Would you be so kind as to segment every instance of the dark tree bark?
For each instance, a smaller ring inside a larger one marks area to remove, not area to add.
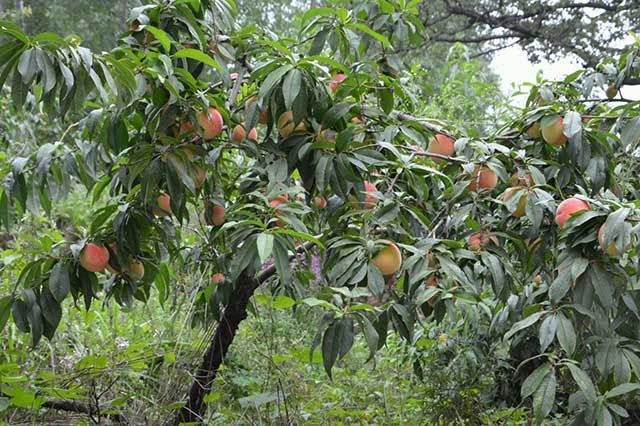
[[[211,385],[217,374],[218,369],[222,363],[232,343],[240,323],[247,318],[247,307],[250,299],[259,286],[276,273],[276,266],[271,266],[256,277],[249,275],[246,271],[242,272],[236,281],[230,298],[231,302],[225,309],[219,321],[209,346],[198,369],[190,388],[186,404],[173,419],[169,420],[166,426],[177,426],[182,422],[198,422],[202,421],[205,409],[204,398],[211,389]],[[310,248],[312,243],[307,242],[296,248],[296,253],[290,256],[290,260],[294,258],[297,253],[301,253]]]
[[[196,373],[188,395],[187,403],[167,425],[177,426],[180,422],[196,422],[201,421],[205,410],[204,397],[211,389],[211,385],[217,374],[218,369],[222,363],[234,338],[240,323],[247,318],[247,306],[252,295],[260,283],[260,279],[250,276],[244,271],[236,281],[231,297],[231,302],[225,309],[221,317],[209,346]]]

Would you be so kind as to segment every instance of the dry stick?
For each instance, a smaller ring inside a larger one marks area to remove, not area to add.
[[[42,405],[43,408],[85,414],[92,416],[95,412],[94,407],[89,404],[75,400],[67,399],[47,399]],[[128,424],[126,419],[121,413],[114,413],[110,414],[101,414],[102,417],[109,417],[118,424]],[[0,393],[0,396],[7,396],[4,395]]]
[[[236,280],[230,299],[231,301],[226,307],[219,321],[209,346],[194,377],[185,406],[181,408],[174,418],[168,421],[167,426],[176,426],[183,422],[201,422],[205,409],[204,398],[211,389],[211,385],[217,374],[218,369],[224,360],[241,322],[247,318],[247,306],[251,297],[257,288],[276,273],[276,266],[272,265],[261,273],[257,278],[249,275],[244,270]],[[311,243],[307,242],[296,249],[296,254],[304,251],[311,247]],[[295,253],[290,259],[295,257]]]

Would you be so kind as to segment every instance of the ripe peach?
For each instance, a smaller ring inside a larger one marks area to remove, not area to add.
[[[212,283],[214,284],[218,284],[223,281],[225,280],[225,275],[219,272],[212,275]]]
[[[450,157],[455,153],[455,146],[454,148],[455,141],[450,137],[443,134],[437,134],[429,140],[427,151],[428,152],[445,156]],[[435,157],[434,156],[433,160],[438,163],[444,161],[444,159]]]
[[[365,192],[364,201],[362,204],[363,207],[367,209],[371,209],[375,207],[375,206],[379,200],[373,193],[378,191],[377,190],[376,186],[372,183],[368,181],[364,181],[364,190]]]
[[[143,262],[136,258],[132,258],[130,261],[128,266],[122,268],[122,272],[127,272],[130,277],[135,281],[141,280],[144,276],[145,271]]]
[[[266,110],[260,109],[259,111],[259,115],[258,122],[261,124],[266,124],[268,120],[268,115]],[[257,101],[257,97],[256,96],[252,96],[245,101],[245,111],[249,109],[252,104]]]
[[[541,132],[544,140],[549,144],[556,146],[560,146],[564,144],[567,139],[563,132],[563,117],[558,117],[554,123],[543,128]]]
[[[157,207],[153,207],[153,214],[159,217],[165,217],[171,215],[172,213],[170,202],[171,198],[167,193],[158,196],[156,200]]]
[[[375,242],[384,246],[372,260],[372,263],[377,266],[383,275],[390,275],[396,273],[400,268],[402,264],[402,254],[397,245],[387,240],[379,240]]]
[[[332,93],[336,92],[338,87],[346,78],[345,74],[341,73],[339,73],[334,75],[331,79],[329,83],[329,87]]]
[[[481,166],[477,165],[474,170],[471,176],[472,179],[467,188],[471,191],[474,192],[485,189],[490,191],[494,189],[497,185],[497,177],[496,173],[489,168],[485,166]]]
[[[225,215],[226,211],[224,206],[216,204],[214,204],[212,208],[212,221],[213,225],[217,226],[221,226],[225,221]]]
[[[202,111],[198,113],[196,117],[199,124],[203,131],[203,137],[206,139],[212,139],[218,136],[222,132],[223,124],[224,124],[222,116],[218,110],[212,107],[207,111]]]
[[[526,134],[531,138],[534,139],[538,139],[541,135],[541,127],[539,122],[535,122],[526,130]]]
[[[480,231],[474,233],[470,235],[467,242],[467,246],[469,250],[474,251],[480,251],[488,245],[490,241],[497,245],[499,244],[496,236],[488,232]]]
[[[350,119],[351,123],[355,125],[359,125],[363,124],[363,120],[359,117],[355,116]]]
[[[511,213],[514,217],[520,218],[525,215],[526,206],[528,195],[525,193],[520,196],[517,206],[516,210]],[[520,191],[527,191],[523,187],[518,186],[512,187],[506,189],[503,195],[503,202],[506,204],[509,199]]]
[[[327,200],[325,198],[321,197],[315,197],[314,200],[314,205],[319,209],[323,209],[325,208],[327,204]]]
[[[293,111],[286,111],[280,115],[278,120],[277,125],[280,135],[284,138],[289,137],[292,133],[297,132],[303,132],[307,130],[306,123],[303,121],[299,122],[296,127],[293,121]]]
[[[256,141],[258,137],[256,128],[252,128],[247,135],[246,129],[244,123],[240,123],[235,126],[232,132],[231,136],[231,140],[236,143],[241,143],[245,138],[249,140]]]
[[[82,267],[88,271],[93,272],[100,272],[107,267],[109,259],[109,253],[107,248],[102,245],[94,243],[87,243],[80,253],[79,262]]]
[[[582,211],[586,211],[590,210],[589,204],[579,198],[571,197],[561,202],[558,206],[555,217],[555,221],[557,225],[562,229],[573,214]]]
[[[285,195],[280,195],[275,197],[269,201],[269,207],[274,208],[289,201],[288,196],[289,195],[283,194]]]
[[[542,282],[542,278],[541,275],[538,274],[532,278],[533,283],[536,284],[540,284]]]
[[[607,87],[606,92],[606,96],[608,99],[612,99],[617,95],[618,91],[618,90],[615,84],[611,84]]]
[[[611,241],[608,246],[605,246],[604,223],[599,229],[597,236],[598,237],[598,241],[603,252],[607,254],[612,257],[618,257],[620,254],[615,243],[616,242]],[[629,243],[624,249],[625,252],[631,249],[631,244]]]
[[[180,132],[183,133],[189,133],[193,131],[193,123],[192,123],[189,121],[181,121],[180,126]]]

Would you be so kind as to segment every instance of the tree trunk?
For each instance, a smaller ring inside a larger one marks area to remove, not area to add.
[[[122,32],[128,31],[127,30],[127,19],[129,11],[128,0],[122,0],[122,6],[120,14],[120,28]]]
[[[243,272],[237,280],[230,299],[230,303],[225,309],[218,324],[213,337],[192,383],[186,404],[179,412],[167,425],[176,426],[182,422],[201,422],[205,410],[204,397],[210,390],[211,385],[217,374],[217,370],[223,361],[234,338],[240,322],[247,318],[247,306],[252,295],[261,282],[259,278],[252,277]]]

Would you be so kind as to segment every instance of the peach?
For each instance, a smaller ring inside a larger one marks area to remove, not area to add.
[[[429,140],[427,151],[430,153],[438,154],[444,156],[451,157],[455,152],[455,146],[454,148],[455,141],[450,137],[443,134],[437,134]],[[438,163],[445,159],[434,157],[434,161]]]
[[[612,99],[617,95],[618,91],[618,90],[615,84],[611,84],[607,87],[606,92],[606,96],[608,99]]]
[[[81,266],[88,271],[93,272],[99,272],[103,270],[108,266],[109,256],[108,249],[102,245],[94,243],[87,243],[80,253],[79,261]]]
[[[536,139],[540,138],[541,134],[541,127],[539,122],[535,122],[526,130],[526,134],[532,139]]]
[[[288,195],[284,194],[285,195],[280,195],[275,197],[269,201],[269,205],[271,208],[275,208],[281,204],[287,203],[289,200]]]
[[[212,275],[212,283],[214,284],[218,284],[223,281],[225,280],[225,275],[219,272]]]
[[[543,128],[541,132],[544,140],[549,144],[556,146],[560,146],[564,144],[567,139],[563,131],[563,117],[558,117],[554,123]]]
[[[223,124],[224,124],[222,116],[218,110],[212,107],[206,111],[202,111],[198,113],[196,117],[199,124],[203,131],[203,137],[206,139],[212,139],[218,136],[222,132]]]
[[[266,110],[260,109],[259,111],[259,115],[258,122],[261,124],[266,124],[268,120],[268,115]],[[257,101],[257,97],[256,96],[252,96],[245,101],[245,111],[249,109],[252,104]]]
[[[159,217],[164,217],[168,216],[172,214],[171,206],[170,202],[171,198],[168,194],[162,194],[157,197],[156,201],[157,207],[152,208],[153,214]]]
[[[377,191],[376,186],[372,183],[368,181],[364,181],[364,190],[365,192],[364,201],[362,204],[363,207],[367,209],[371,209],[375,207],[375,206],[379,200],[373,193]]]
[[[193,123],[192,123],[189,121],[182,121],[180,124],[180,132],[183,133],[189,133],[193,131]]]
[[[616,242],[611,241],[605,248],[605,246],[604,223],[599,229],[597,236],[598,237],[598,241],[603,252],[607,254],[612,257],[618,257],[620,254],[615,243]],[[624,249],[625,252],[631,249],[631,244],[629,243]]]
[[[319,209],[323,209],[325,208],[327,204],[327,200],[325,198],[321,197],[315,197],[314,201],[314,205]]]
[[[236,143],[241,143],[245,138],[249,140],[256,141],[258,137],[256,128],[253,128],[247,133],[244,123],[240,123],[235,126],[232,132],[231,136],[231,140]]]
[[[303,132],[307,130],[306,122],[302,121],[295,125],[292,111],[286,111],[280,115],[278,120],[277,125],[280,135],[284,138],[289,137],[292,133],[297,132]]]
[[[494,234],[488,232],[480,231],[474,233],[470,235],[467,242],[467,246],[469,250],[474,251],[479,251],[483,249],[488,245],[490,241],[496,245],[500,244]]]
[[[528,197],[528,194],[525,193],[520,196],[517,206],[516,210],[511,213],[514,217],[520,218],[525,215],[526,205]],[[521,191],[527,191],[523,187],[519,186],[511,187],[506,189],[503,195],[503,202],[506,204],[509,199],[516,194]]]
[[[471,181],[468,186],[468,189],[473,192],[485,189],[490,191],[494,189],[497,185],[497,177],[496,173],[489,168],[485,166],[478,166],[474,170],[471,176]]]
[[[123,272],[127,272],[130,277],[135,281],[141,280],[144,276],[145,271],[143,262],[136,258],[132,258],[129,263],[128,267],[122,268]]]
[[[217,226],[221,226],[225,221],[225,215],[226,211],[224,206],[216,204],[214,204],[212,208],[212,221],[213,225]]]
[[[390,275],[396,273],[401,268],[402,262],[402,254],[397,245],[387,240],[379,240],[375,242],[384,246],[372,260],[372,263],[377,266],[383,275]]]
[[[561,228],[563,228],[572,215],[576,214],[577,212],[590,210],[589,204],[583,200],[573,197],[571,197],[561,202],[558,206],[555,217],[555,221],[557,225]]]
[[[334,75],[331,79],[329,83],[329,87],[332,93],[336,92],[338,87],[346,78],[345,74],[341,73],[339,73]]]

